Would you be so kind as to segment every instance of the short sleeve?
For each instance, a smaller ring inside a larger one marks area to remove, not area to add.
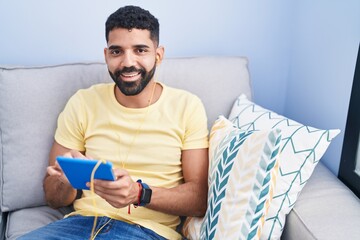
[[[86,124],[84,116],[85,111],[83,101],[81,101],[81,97],[78,92],[70,98],[66,105],[64,109],[60,114],[58,118],[57,124],[57,128],[55,134],[55,141],[66,148],[73,149],[80,151],[85,151],[85,143],[84,139]]]
[[[201,101],[198,97],[194,96],[188,103],[186,107],[187,111],[186,112],[186,124],[184,140],[183,145],[183,150],[191,149],[208,148],[208,137],[207,118],[205,109]]]

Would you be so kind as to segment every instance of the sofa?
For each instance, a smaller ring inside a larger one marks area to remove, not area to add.
[[[71,206],[58,209],[48,207],[44,198],[42,183],[48,163],[48,156],[53,140],[57,117],[63,108],[69,97],[79,89],[88,87],[94,84],[104,82],[111,82],[105,63],[85,62],[48,66],[35,66],[31,67],[11,66],[0,66],[0,189],[1,193],[0,204],[1,209],[0,232],[0,239],[14,239],[27,232],[61,218],[71,210]],[[309,179],[303,182],[303,187],[286,218],[281,239],[360,239],[360,200],[333,174],[320,161],[316,166]],[[156,74],[157,80],[167,85],[188,90],[199,96],[205,105],[208,117],[208,125],[210,130],[219,115],[228,116],[236,99],[243,93],[249,100],[253,99],[253,93],[248,66],[248,59],[244,57],[196,57],[192,58],[170,58],[164,59]]]

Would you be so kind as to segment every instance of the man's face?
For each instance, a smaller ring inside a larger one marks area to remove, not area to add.
[[[108,48],[105,49],[105,57],[110,75],[120,90],[124,95],[131,96],[139,94],[147,85],[154,75],[156,67],[156,58],[162,56],[155,44],[150,38],[150,33],[148,30],[132,29],[130,30],[121,28],[117,28],[109,32]]]

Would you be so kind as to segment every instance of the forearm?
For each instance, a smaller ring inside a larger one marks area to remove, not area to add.
[[[43,186],[44,188],[46,201],[50,207],[55,208],[63,207],[72,204],[76,197],[77,191],[68,183],[64,181],[61,181],[61,177],[55,176],[49,176],[49,175],[45,178]]]
[[[193,182],[188,182],[174,188],[168,189],[163,188],[151,187],[153,192],[150,204],[146,206],[147,208],[162,212],[169,214],[181,216],[202,216],[206,213],[207,199],[207,187],[202,184],[197,183]]]
[[[208,156],[208,148],[203,149],[183,150],[182,153],[182,170],[185,183],[170,189],[151,187],[153,191],[151,200],[147,207],[154,210],[178,216],[202,216],[205,214],[207,206],[207,196],[208,186],[207,182]]]

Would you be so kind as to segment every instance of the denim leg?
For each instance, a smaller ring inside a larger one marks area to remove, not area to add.
[[[78,240],[90,239],[90,237],[93,225],[94,217],[72,216],[52,223],[31,232],[17,239],[20,240],[46,240],[65,239]],[[105,217],[99,217],[97,223],[95,232],[102,228],[100,232],[96,236],[96,240],[108,239],[115,240],[129,240],[127,239],[136,240],[164,240],[166,239],[149,229],[148,229],[135,224],[130,224],[121,221],[115,220]]]
[[[69,239],[75,240],[79,239],[80,240],[89,239],[90,237],[93,224],[93,217],[73,216],[56,221],[45,226],[35,230],[18,238],[20,240],[50,240],[61,239],[65,240]]]
[[[111,220],[99,233],[96,237],[96,240],[104,240],[108,239],[117,240],[167,240],[161,236],[157,234],[153,231],[136,224],[131,224],[124,222],[115,220]],[[101,223],[99,226],[100,227]]]

